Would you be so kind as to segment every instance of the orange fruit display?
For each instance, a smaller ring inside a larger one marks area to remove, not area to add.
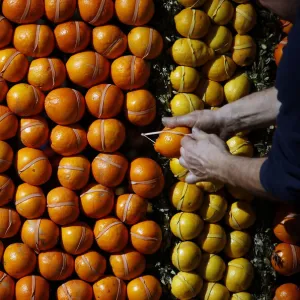
[[[51,148],[57,153],[64,156],[69,156],[78,154],[86,148],[87,144],[87,136],[85,130],[81,126],[77,124],[72,124],[74,125],[64,126],[58,125],[53,128],[51,132],[50,137]]]
[[[104,119],[111,118],[117,116],[121,112],[123,105],[124,100],[124,96],[120,88],[114,85],[110,84],[100,84],[89,89],[85,97],[87,107],[90,113],[95,117]]]
[[[33,23],[35,22],[43,16],[44,12],[44,5],[41,4],[40,0],[31,0],[29,4],[29,6],[27,1],[21,0],[12,1],[8,0],[3,0],[2,7],[2,11],[5,17],[11,21],[16,23],[23,24]]]
[[[18,121],[16,117],[10,110],[7,106],[0,105],[0,140],[6,140],[11,138],[15,136],[17,132],[18,126]]]
[[[140,253],[131,248],[125,248],[121,253],[113,254],[111,255],[109,260],[111,265],[113,274],[117,277],[123,280],[131,280],[141,275],[144,271],[146,267],[146,260],[144,256]]]
[[[13,86],[8,92],[6,98],[9,109],[14,113],[19,116],[23,117],[28,116],[32,116],[38,114],[42,112],[44,108],[44,104],[45,96],[40,90],[33,86],[25,83],[21,83]]]
[[[141,253],[146,254],[152,254],[156,252],[157,252],[160,247],[162,239],[162,232],[160,227],[157,223],[153,221],[148,220],[136,224],[131,227],[130,232],[130,236],[132,245],[135,249]]]
[[[15,198],[15,203],[16,209],[19,214],[25,218],[29,219],[33,219],[38,218],[42,216],[46,208],[46,199],[42,189],[39,187],[34,186],[24,183],[17,187]]]
[[[66,65],[67,72],[69,77],[72,82],[82,87],[89,88],[103,82],[107,79],[109,75],[110,65],[109,61],[97,52],[89,51],[78,53],[71,56],[67,62]]]
[[[154,59],[158,57],[161,53],[163,49],[163,41],[162,37],[158,31],[152,28],[148,27],[135,27],[129,32],[128,37],[128,47],[132,54],[138,57],[145,59]]]
[[[148,275],[147,275],[134,279],[128,283],[127,290],[127,295],[129,300],[146,300],[150,299],[154,300],[158,300],[161,298],[162,292],[162,288],[160,283],[154,276]]]
[[[29,24],[27,25],[23,25],[19,26],[15,29],[13,41],[14,47],[19,51],[27,56],[36,57],[45,57],[49,56],[54,49],[55,45],[54,35],[50,27],[46,25]]]
[[[18,172],[19,177],[25,182],[32,185],[41,185],[45,183],[50,179],[52,172],[52,167],[47,157],[41,150],[26,147],[19,150],[16,155],[16,168]]]
[[[130,187],[134,193],[144,198],[153,198],[159,195],[162,191],[164,187],[164,178],[161,167],[153,160],[149,158],[138,158],[134,160],[130,163],[128,175]]]
[[[0,49],[5,47],[11,43],[13,36],[13,29],[12,25],[4,16],[0,15]]]
[[[300,300],[300,287],[295,284],[291,283],[287,283],[280,286],[276,289],[275,296],[273,300]]]
[[[0,78],[0,103],[4,100],[9,89],[7,84],[5,80],[1,77]]]
[[[123,194],[118,197],[116,204],[115,211],[116,215],[122,222],[126,224],[131,225],[135,224],[141,221],[145,218],[147,212],[148,202],[147,200],[135,194]]]
[[[14,298],[15,288],[15,284],[13,279],[7,274],[1,271],[0,272],[0,299],[11,300],[15,299]]]
[[[79,208],[78,197],[73,191],[63,187],[58,187],[53,189],[48,193],[47,198],[47,204],[48,212],[50,219],[54,222],[59,225],[65,225],[69,224],[73,222],[78,218],[79,212]]]
[[[113,187],[117,186],[122,183],[127,171],[128,167],[128,161],[124,155],[120,153],[116,152],[116,153],[107,154],[103,153],[99,153],[95,158],[92,163],[92,172],[94,177],[96,181],[102,185],[109,187]]]
[[[147,90],[142,89],[140,90],[132,91],[127,93],[125,99],[125,106],[124,108],[125,116],[130,123],[137,126],[145,126],[150,124],[155,119],[156,113],[156,100],[152,94]]]
[[[60,24],[55,28],[54,33],[57,46],[60,51],[73,54],[85,50],[90,42],[91,36],[91,30],[89,26],[85,23],[81,21],[71,21],[64,23]]]
[[[57,124],[62,125],[69,125],[78,122],[83,117],[85,110],[85,103],[84,98],[80,92],[74,89],[68,88],[61,88],[53,90],[49,93],[45,99],[45,110],[49,118]]]
[[[84,189],[82,194],[80,195],[81,207],[82,212],[88,217],[98,219],[109,215],[113,208],[114,204],[114,194],[112,190],[100,184],[90,184]]]
[[[54,23],[60,23],[68,20],[72,18],[76,9],[76,0],[45,0],[45,12],[48,19],[49,20]]]
[[[47,143],[49,136],[49,128],[46,119],[38,115],[34,116],[25,118],[21,118],[20,122],[19,133],[20,139],[23,145],[30,148],[39,148],[43,146]]]
[[[74,260],[71,255],[55,249],[49,251],[40,253],[38,256],[38,268],[40,273],[45,279],[53,281],[62,280],[69,278],[72,274],[74,270]]]
[[[88,282],[94,282],[98,280],[99,280],[99,278],[103,276],[106,269],[106,261],[104,257],[102,255],[95,251],[91,251],[76,257],[75,262],[75,271],[79,278]]]
[[[144,60],[135,56],[128,55],[117,58],[112,64],[111,67],[111,76],[114,84],[124,90],[129,90],[138,89],[144,86],[148,80],[150,75],[150,68],[148,63]]]
[[[15,186],[12,180],[9,176],[0,173],[0,206],[6,205],[7,204],[13,199],[15,190]],[[1,143],[0,145],[1,147]]]
[[[100,119],[93,122],[90,126],[87,134],[87,138],[89,145],[93,148],[98,151],[111,153],[117,151],[122,145],[125,140],[126,133],[125,128],[122,122],[116,119]]]
[[[123,280],[113,276],[105,276],[95,283],[93,286],[94,295],[96,299],[115,300],[125,300],[126,298],[126,285]]]
[[[89,23],[94,26],[98,26],[106,23],[113,17],[114,11],[114,4],[112,0],[78,0],[78,4],[79,12],[81,17],[85,22]]]
[[[93,28],[93,36],[92,41],[94,49],[100,54],[109,59],[115,59],[119,57],[124,53],[127,48],[127,37],[120,28],[114,25],[104,25],[106,26],[101,26]]]
[[[52,221],[48,219],[36,219],[32,220],[26,220],[23,224],[21,231],[21,238],[24,244],[28,245],[32,249],[37,253],[41,251],[49,250],[55,247],[58,241],[59,237],[59,229],[57,225]]]
[[[285,46],[288,44],[288,37],[285,37],[276,47],[274,53],[274,58],[277,66],[279,66],[279,64],[282,58],[282,54],[283,56]]]
[[[39,58],[32,61],[29,67],[27,78],[28,82],[32,85],[37,87],[43,91],[49,91],[62,85],[66,78],[66,69],[64,63],[60,59],[54,58]]]
[[[284,20],[281,19],[280,21],[282,29],[283,32],[288,35],[292,28],[293,28],[293,24],[290,21]]]
[[[15,289],[16,291],[16,300],[24,300],[28,299],[37,300],[47,300],[49,299],[50,287],[48,282],[44,278],[40,276],[33,275],[31,276],[27,276],[22,278],[17,281]],[[34,295],[34,298],[32,298],[32,295]]]
[[[119,252],[123,250],[127,244],[128,240],[128,231],[124,224],[117,219],[113,217],[105,217],[107,218],[100,219],[95,223],[94,232],[95,239],[100,249],[107,252],[112,253]]]
[[[56,295],[57,296],[57,300],[78,299],[87,300],[92,300],[93,296],[93,291],[91,286],[87,283],[81,280],[76,279],[78,280],[71,280],[64,283],[58,287]]]
[[[0,238],[9,238],[15,236],[18,232],[20,228],[21,224],[21,221],[19,215],[16,211],[6,207],[1,207],[0,210]]]
[[[89,250],[92,245],[93,241],[93,233],[91,229],[86,223],[81,222],[77,222],[70,225],[65,226],[61,227],[61,243],[62,247],[66,252],[70,254],[75,255],[81,254],[86,251]]]
[[[155,11],[155,7],[153,1],[154,0],[140,0],[138,3],[134,0],[115,0],[115,6],[116,14],[119,20],[123,23],[127,25],[139,26],[147,24],[151,20],[153,16]]]
[[[3,257],[3,265],[6,272],[12,277],[16,279],[19,279],[25,276],[30,274],[34,271],[36,264],[37,260],[33,250],[25,244],[21,243],[12,243],[6,247]]]

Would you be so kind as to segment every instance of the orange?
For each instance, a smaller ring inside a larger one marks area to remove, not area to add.
[[[16,300],[24,300],[28,299],[37,300],[47,300],[49,299],[50,287],[48,282],[44,278],[40,276],[33,275],[31,276],[27,276],[22,278],[17,281],[16,286]]]
[[[45,279],[53,281],[61,280],[65,280],[71,276],[74,270],[74,260],[71,255],[55,249],[49,251],[40,253],[38,256],[38,269],[40,273]]]
[[[36,219],[32,220],[26,220],[23,224],[21,231],[21,238],[24,244],[28,245],[32,249],[37,253],[42,251],[49,250],[55,247],[58,241],[59,237],[59,229],[57,225],[52,221],[48,219]]]
[[[145,218],[147,211],[148,205],[148,201],[145,199],[135,194],[123,194],[118,197],[116,204],[115,211],[116,216],[123,222],[129,225],[132,225],[137,223],[141,221]]]
[[[86,133],[82,127],[77,124],[72,124],[74,125],[64,126],[58,125],[53,128],[51,132],[50,137],[51,148],[57,153],[64,156],[76,155],[83,151],[87,145],[87,137]]]
[[[110,68],[110,62],[105,58],[97,52],[89,51],[79,53],[75,54],[70,57],[66,64],[67,72],[70,79],[73,83],[86,88],[89,88],[103,82],[108,79]]]
[[[162,37],[158,31],[152,28],[148,27],[135,27],[129,32],[128,37],[128,43],[129,49],[134,56],[146,59],[154,59],[158,57],[161,53],[163,49],[163,41]]]
[[[94,117],[99,118],[104,118],[102,119],[111,118],[117,116],[121,112],[123,105],[124,100],[124,96],[120,88],[114,85],[110,84],[100,84],[89,89],[85,97],[87,107],[89,111]]]
[[[94,49],[100,54],[109,59],[115,59],[119,57],[124,53],[127,48],[127,37],[120,28],[114,25],[104,25],[106,26],[101,26],[93,28],[93,38],[92,40]]]
[[[64,283],[58,287],[56,295],[57,295],[57,300],[68,300],[72,299],[85,300],[92,300],[93,298],[93,291],[91,286],[87,283],[81,280],[76,279],[78,280],[71,280]]]
[[[284,49],[288,42],[288,37],[285,37],[276,47],[274,53],[274,58],[277,66],[278,66],[282,58],[283,53]]]
[[[45,12],[47,17],[51,22],[56,23],[60,23],[68,20],[71,19],[75,12],[76,8],[76,0],[45,0]]]
[[[139,0],[141,1],[133,0],[115,0],[115,6],[116,14],[119,20],[123,23],[127,25],[139,26],[147,24],[152,18],[154,14],[155,10],[155,6],[152,0]]]
[[[7,84],[5,80],[1,77],[0,78],[0,104],[6,97],[6,95],[9,89]]]
[[[153,160],[149,158],[138,158],[134,160],[130,163],[128,175],[130,187],[133,191],[135,193],[140,196],[144,198],[153,198],[159,195],[162,191],[164,187],[164,178],[161,167]]]
[[[0,173],[0,206],[6,205],[7,204],[13,199],[15,190],[15,186],[12,180],[9,176]],[[0,147],[3,142],[0,141]]]
[[[6,140],[11,138],[15,136],[18,128],[18,121],[15,115],[10,111],[8,107],[1,105],[0,106],[0,140]]]
[[[48,193],[47,198],[47,204],[48,212],[50,219],[54,222],[59,225],[65,225],[69,224],[73,222],[78,218],[79,212],[78,197],[73,191],[63,187],[58,187],[53,189]]]
[[[141,275],[144,271],[146,267],[146,260],[144,256],[140,253],[131,248],[126,248],[121,252],[116,254],[112,254],[109,259],[113,274],[117,277],[123,280],[130,280],[135,278]]]
[[[34,186],[24,183],[17,187],[15,198],[15,204],[17,212],[22,216],[27,219],[33,219],[38,218],[42,216],[46,208],[46,199],[42,189],[39,187]]]
[[[20,139],[24,146],[32,148],[40,148],[46,144],[48,140],[49,136],[49,128],[46,119],[42,117],[37,115],[38,116],[29,117],[25,118],[21,118],[19,131]]]
[[[113,17],[114,11],[114,4],[112,0],[78,0],[78,2],[79,12],[81,17],[84,21],[89,23],[94,26],[98,26],[104,24],[105,24]]]
[[[128,167],[128,162],[125,156],[120,153],[116,152],[116,153],[109,154],[101,153],[96,156],[92,163],[92,172],[94,177],[97,182],[105,186],[110,187],[115,187],[122,183],[126,174]]]
[[[81,222],[77,222],[70,225],[61,227],[61,244],[63,249],[68,253],[74,255],[81,254],[85,252],[91,248],[93,241],[93,233],[91,229],[86,223]]]
[[[112,190],[100,184],[90,184],[84,189],[82,194],[80,195],[81,207],[82,212],[88,217],[98,219],[109,215],[113,208],[114,204],[114,194]]]
[[[145,276],[140,277],[133,280],[129,282],[127,288],[127,292],[128,300],[158,300],[161,298],[162,294],[162,288],[160,282],[153,276],[149,275],[145,275]]]
[[[88,160],[83,156],[72,156],[70,157],[63,157],[59,163],[57,176],[59,181],[62,186],[68,188],[72,190],[77,190],[81,189],[88,183],[90,171],[90,164]]]
[[[126,300],[126,285],[123,280],[113,276],[105,276],[105,277],[96,282],[93,286],[94,295],[97,300],[99,299],[112,300]]]
[[[184,136],[190,134],[191,132],[190,128],[184,127],[177,127],[172,129],[168,128],[164,128],[162,132],[161,132],[154,145],[154,149],[159,153],[164,156],[168,158],[179,158],[180,156],[181,141]]]
[[[113,217],[105,217],[107,218],[100,219],[95,223],[94,232],[95,239],[100,249],[107,252],[111,253],[118,252],[123,250],[127,244],[128,240],[128,231],[124,224],[117,219]]]
[[[283,32],[288,35],[291,30],[293,26],[293,24],[289,21],[283,20],[281,19],[280,21],[282,29]]]
[[[0,141],[0,173],[2,173],[8,170],[10,167],[12,163],[14,154],[12,149],[10,145],[7,143],[3,141]]]
[[[99,278],[103,276],[106,268],[106,261],[104,257],[102,255],[95,251],[91,251],[76,257],[75,262],[75,271],[80,279],[84,280],[88,282],[94,282],[98,280],[99,280]]]
[[[85,50],[90,42],[91,36],[91,30],[88,25],[81,21],[71,21],[64,23],[60,24],[55,28],[54,32],[56,44],[60,51],[73,54]]]
[[[0,49],[5,47],[11,43],[13,36],[13,29],[12,25],[4,16],[0,15]]]
[[[15,29],[13,43],[15,48],[19,51],[27,56],[36,57],[45,57],[49,56],[54,49],[55,45],[54,36],[51,28],[45,25],[30,24],[28,25],[23,25],[19,26]]]
[[[89,145],[93,148],[98,151],[111,153],[117,151],[122,145],[125,140],[126,133],[125,128],[121,121],[114,119],[100,119],[93,122],[90,126],[88,131],[87,138]]]
[[[14,210],[11,209],[7,207],[3,207],[1,208],[0,209],[0,238],[9,238],[15,236],[18,232],[20,228],[21,224],[20,218],[18,213]]]
[[[21,149],[17,152],[16,159],[16,168],[21,179],[25,182],[32,185],[41,185],[45,183],[50,179],[52,172],[52,167],[48,159],[45,155],[41,150],[26,147]]]
[[[132,245],[135,249],[141,253],[146,254],[152,254],[156,252],[157,252],[160,247],[162,239],[162,232],[160,227],[156,222],[148,220],[149,221],[144,221],[136,224],[131,227],[130,232],[130,236]]]
[[[19,279],[27,275],[32,274],[35,268],[37,259],[32,249],[29,248],[26,244],[20,243],[13,243],[6,247],[3,258],[3,265],[6,272],[12,277],[16,279]]]
[[[21,83],[13,86],[8,92],[6,98],[9,109],[14,113],[19,116],[30,116],[38,114],[42,112],[44,108],[44,104],[45,98],[44,94],[38,89],[30,84]]]
[[[5,273],[1,271],[0,272],[0,299],[11,300],[15,299],[14,298],[15,289],[15,285],[14,281],[10,276]]]
[[[27,72],[29,63],[25,55],[21,53],[14,48],[5,48],[7,49],[0,50],[0,73],[2,78],[10,82],[18,82],[22,80],[25,76]]]
[[[125,109],[124,107],[125,116],[130,123],[137,126],[145,126],[150,124],[155,119],[156,113],[156,100],[152,94],[146,90],[142,89],[137,91],[127,92],[125,100]]]
[[[43,6],[40,0],[32,0],[29,2],[26,0],[19,0],[13,1],[7,0],[3,0],[2,7],[2,11],[5,17],[9,19],[10,21],[21,24],[33,23],[35,22],[43,16],[44,12],[44,4]]]
[[[150,74],[150,68],[148,63],[144,60],[135,56],[128,55],[117,58],[112,64],[111,67],[111,75],[112,79],[115,84],[122,89],[127,90],[138,89],[144,86],[147,82],[149,78]]]
[[[38,58],[40,59],[33,60],[30,65],[27,77],[29,83],[37,87],[43,91],[49,91],[62,85],[66,78],[66,71],[64,63],[60,59],[54,58]]]

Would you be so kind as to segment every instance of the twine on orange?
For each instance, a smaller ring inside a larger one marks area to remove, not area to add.
[[[89,23],[93,25],[99,18],[102,15],[104,7],[106,0],[102,0],[99,7],[97,12],[95,16]]]
[[[153,38],[154,29],[152,28],[150,28],[149,34],[149,38],[146,50],[145,49],[145,53],[143,57],[141,58],[145,59],[150,54],[152,46]]]
[[[42,197],[42,194],[38,193],[33,193],[35,194],[31,194],[24,197],[15,202],[15,206],[16,206],[30,199],[38,197]]]
[[[66,285],[64,284],[66,283],[62,284],[62,287],[64,292],[68,299],[68,300],[72,300],[73,299],[68,290]]]
[[[129,275],[129,271],[128,262],[126,256],[126,254],[122,254],[121,257],[123,262],[124,268],[124,276],[128,277],[127,276]]]
[[[0,72],[0,77],[3,77],[4,72],[5,72],[15,57],[19,55],[20,54],[22,53],[18,51],[17,51],[13,53],[8,59],[5,63]]]
[[[52,87],[53,89],[55,85],[56,73],[54,66],[54,65],[51,58],[48,58],[48,62],[50,67],[52,79]]]
[[[136,58],[135,56],[132,56],[131,65],[130,81],[130,87],[132,88],[133,85],[135,80],[135,69],[134,71]]]
[[[47,158],[45,157],[39,157],[32,160],[32,161],[27,164],[22,168],[18,171],[19,176],[21,173],[25,171],[29,168],[34,164],[42,160],[47,160]]]
[[[99,54],[95,52],[95,60],[94,71],[92,76],[92,80],[95,80],[99,73]]]
[[[127,199],[125,205],[122,218],[122,222],[125,222],[127,217],[127,212],[129,208],[129,206],[133,196],[133,194],[130,194]]]
[[[73,52],[77,52],[76,51],[79,46],[81,41],[80,34],[80,25],[78,21],[75,21],[76,34],[76,38]]]
[[[35,275],[32,275],[32,279],[31,277],[32,281],[31,294],[31,300],[35,300],[36,284],[36,279]]]
[[[77,120],[79,115],[80,107],[81,106],[80,95],[78,91],[74,89],[71,90],[74,92],[76,98],[77,106],[76,118],[75,119]]]
[[[101,118],[103,113],[104,106],[106,95],[108,91],[109,87],[110,89],[111,84],[107,84],[104,89],[101,95],[101,99],[99,105],[98,118]]]
[[[105,227],[102,231],[99,232],[96,238],[96,240],[97,240],[111,228],[117,225],[119,225],[123,223],[119,221],[115,221],[117,222],[114,222]]]
[[[8,211],[8,220],[9,218],[8,222],[8,226],[4,234],[4,238],[6,235],[9,231],[11,227],[13,222],[12,217],[12,211],[10,208]]]
[[[59,274],[58,279],[62,276],[63,272],[64,272],[67,265],[67,257],[65,253],[61,252],[62,258],[62,267]]]
[[[86,194],[99,192],[112,193],[110,191],[102,189],[96,189],[92,190],[93,189],[89,190],[86,192],[80,195],[80,197],[82,197],[86,195]]]
[[[38,219],[36,224],[35,233],[35,243],[36,249],[38,253],[40,252],[39,245],[39,228],[40,230],[41,219]]]
[[[73,133],[74,132],[76,139],[77,150],[78,149],[80,149],[81,139],[80,135],[79,134],[75,128],[72,128]]]
[[[63,202],[59,203],[47,204],[47,207],[50,208],[54,208],[66,206],[76,206],[74,202]]]
[[[120,169],[123,167],[121,165],[114,162],[110,159],[106,158],[108,157],[103,157],[103,155],[100,157],[97,156],[95,159],[101,160]]]
[[[84,172],[86,170],[83,168],[74,166],[66,165],[64,166],[59,166],[58,169],[62,169],[71,170]]]
[[[135,25],[136,21],[137,21],[139,8],[140,2],[142,0],[135,0],[135,7],[132,19],[133,25]]]
[[[91,265],[88,259],[85,255],[80,256],[82,257],[82,259],[84,262],[90,269],[93,273],[97,275],[98,273],[96,269]]]
[[[86,227],[82,226],[81,227],[81,234],[79,242],[75,250],[75,255],[77,252],[80,248],[86,237]]]
[[[139,278],[143,285],[147,296],[147,299],[150,300],[152,299],[152,296],[150,291],[147,285],[146,284],[146,283],[143,277],[139,277]]]
[[[158,241],[158,239],[154,237],[147,237],[136,233],[130,232],[131,235],[136,238],[139,239],[146,241]]]
[[[39,41],[39,37],[41,28],[41,25],[37,25],[36,29],[35,40],[33,51],[34,54],[36,50],[37,50]]]
[[[26,3],[26,5],[23,13],[20,19],[20,22],[23,22],[28,15],[30,8],[31,4],[31,0],[27,0]]]
[[[54,23],[58,22],[60,14],[60,0],[56,0],[55,13],[54,19]]]

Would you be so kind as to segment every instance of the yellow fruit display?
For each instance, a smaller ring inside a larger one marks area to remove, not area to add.
[[[232,58],[234,62],[238,65],[243,67],[251,65],[254,61],[256,57],[256,53],[257,47],[255,42],[251,36],[249,35],[243,35],[237,34],[234,38],[233,45]]]
[[[230,294],[227,288],[223,285],[219,283],[210,282],[206,282],[204,283],[199,296],[199,299],[204,300],[229,300],[230,296]]]
[[[256,220],[256,216],[250,204],[249,204],[245,202],[239,201],[232,204],[229,211],[225,216],[225,220],[227,224],[228,225],[235,230],[241,230],[246,229],[252,226]]]
[[[214,57],[214,51],[210,48],[203,42],[199,40],[194,40],[187,38],[182,38],[176,40],[172,47],[171,52],[174,61],[179,65],[191,67],[198,67],[204,65],[206,62]]]
[[[213,21],[215,23],[219,25],[225,25],[229,23],[233,17],[234,13],[234,8],[232,4],[229,0],[207,0],[204,5],[203,9]]]
[[[218,54],[223,54],[227,52],[228,52],[232,45],[233,39],[232,33],[231,32],[227,27],[223,26],[213,25],[210,29],[204,40],[207,45],[211,48]]]
[[[226,212],[227,208],[227,202],[225,198],[220,194],[212,193],[214,194],[207,194],[204,199],[204,201],[200,209],[200,215],[203,220],[210,223],[216,223],[220,221],[224,216]]]
[[[195,270],[199,265],[201,260],[201,256],[202,254],[200,249],[194,242],[188,241],[184,241],[186,242],[181,242],[176,245],[173,250],[172,253],[171,257],[172,263],[179,271],[189,272]]]
[[[177,298],[186,300],[191,299],[197,296],[200,292],[203,284],[203,280],[202,279],[199,275],[195,273],[179,272],[178,274],[173,277],[171,285],[171,293]]]
[[[197,87],[200,80],[200,75],[198,71],[196,69],[188,67],[182,66],[177,66],[176,69],[172,71],[170,75],[170,79],[173,89],[181,93],[189,93],[194,91]]]
[[[241,98],[248,95],[250,93],[251,87],[251,82],[247,74],[242,72],[235,75],[225,84],[224,89],[225,98],[228,103],[230,103],[240,99]]]
[[[235,136],[231,138],[226,142],[230,152],[232,155],[248,157],[253,157],[253,153],[254,151],[253,147],[251,143],[248,139],[244,137]]]
[[[228,266],[224,279],[225,284],[227,288],[230,292],[235,292],[235,293],[244,291],[248,289],[251,285],[254,276],[254,272],[252,264],[247,259],[243,258],[239,258],[233,260],[228,263]]]
[[[218,106],[222,104],[224,100],[224,91],[223,87],[220,83],[210,80],[205,79],[201,79],[199,84],[196,90],[195,89],[195,94],[206,104],[212,107],[214,106]]]
[[[202,181],[204,182],[200,182],[196,183],[197,186],[206,192],[211,193],[215,193],[222,189],[224,187],[224,183],[223,183],[219,181]]]
[[[227,235],[227,243],[224,249],[224,253],[230,258],[234,259],[235,258],[239,258],[245,256],[248,252],[249,251],[252,244],[252,240],[250,236],[247,232],[239,231],[234,231]]]
[[[204,225],[204,223],[200,217],[196,214],[195,213],[179,212],[173,216],[170,222],[170,227],[173,234],[178,238],[182,240],[182,241],[191,240],[195,238],[200,234],[203,229]]]
[[[246,4],[241,4],[236,7],[232,22],[234,28],[238,33],[242,35],[247,33],[248,32],[255,26],[257,17],[255,9],[251,3],[244,3]]]
[[[225,263],[221,257],[214,254],[204,253],[203,252],[201,261],[199,267],[198,267],[196,272],[205,280],[209,282],[215,282],[219,281],[223,278],[225,273],[226,267]]]
[[[181,165],[178,158],[172,158],[169,162],[170,169],[174,176],[176,178],[180,181],[185,181],[186,175],[187,175],[189,171],[183,167]]]
[[[199,39],[205,36],[207,33],[209,29],[210,25],[210,19],[206,13],[200,10],[193,9],[189,8],[185,8],[187,9],[184,9],[174,17],[175,22],[178,33],[184,37],[194,39]]]
[[[239,292],[241,293],[236,293],[232,294],[230,300],[254,300],[253,296],[250,293],[246,292]]]
[[[192,212],[196,211],[201,207],[203,200],[203,194],[201,190],[196,185],[192,184],[188,184],[184,182],[176,182],[171,188],[169,196],[171,201],[171,202],[176,209],[179,210],[186,212]]]
[[[226,185],[227,192],[228,191],[231,195],[231,196],[238,200],[243,201],[249,202],[249,203],[253,201],[254,197],[254,196],[247,191],[239,187],[235,187],[230,185]]]
[[[185,7],[195,8],[199,8],[200,7],[204,4],[206,0],[178,0],[179,3]]]
[[[173,116],[179,116],[187,114],[196,110],[203,110],[204,108],[204,103],[197,95],[189,93],[177,93],[170,102],[170,106],[171,110]]]
[[[224,248],[226,244],[227,240],[224,228],[218,224],[212,224],[206,223],[202,231],[197,240],[198,243],[203,251],[204,251],[211,254],[216,254],[222,251]]]

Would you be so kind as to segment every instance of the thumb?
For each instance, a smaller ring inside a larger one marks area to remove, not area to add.
[[[185,179],[185,182],[189,184],[195,184],[197,182],[201,181],[201,179],[195,175],[193,173],[189,172]]]
[[[193,113],[191,113],[186,115],[174,117],[164,117],[162,120],[162,122],[166,128],[167,127],[172,128],[180,126],[188,127],[192,128],[195,124],[197,119],[197,116]]]

